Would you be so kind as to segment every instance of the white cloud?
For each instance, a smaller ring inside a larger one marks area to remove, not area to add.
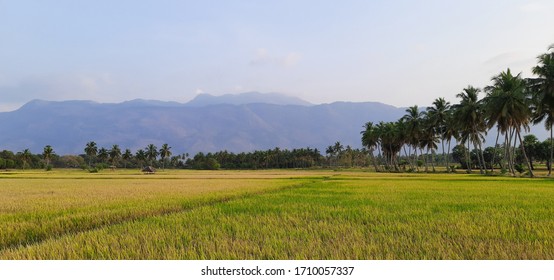
[[[484,64],[508,64],[514,61],[521,60],[521,59],[525,59],[529,58],[522,53],[513,51],[515,52],[507,52],[499,54],[484,61]]]
[[[282,65],[286,67],[292,67],[296,65],[300,60],[302,56],[298,53],[294,52],[287,54],[282,61]]]
[[[57,76],[50,75],[27,77],[23,79],[10,81],[6,84],[0,85],[0,93],[4,104],[10,104],[9,107],[20,106],[29,101],[35,99],[52,100],[52,101],[72,99],[90,99],[98,101],[112,99],[114,94],[113,90],[114,82],[109,74],[87,75],[77,75]]]
[[[539,2],[528,2],[530,3],[526,3],[521,6],[520,5],[520,10],[527,13],[534,13],[544,11],[545,7],[546,8],[544,4]]]
[[[94,92],[98,91],[99,85],[98,86],[98,82],[95,78],[91,77],[81,77],[79,83],[82,88],[87,92]]]
[[[245,91],[245,90],[244,86],[240,85],[236,85],[232,88],[233,92],[241,92]]]
[[[251,65],[263,65],[270,64],[272,59],[271,58],[267,49],[263,48],[260,48],[256,50],[256,53],[254,57],[250,62]]]
[[[531,69],[536,63],[535,57],[532,52],[528,51],[513,51],[499,54],[490,58],[483,62],[484,67],[482,70],[486,72],[480,75],[486,76],[491,74],[496,75],[500,71],[504,71],[509,67],[513,73],[516,74],[521,72],[523,76],[528,76],[532,75]]]
[[[294,52],[290,52],[285,55],[274,55],[270,53],[268,49],[264,48],[257,49],[254,57],[249,64],[253,66],[277,66],[287,68],[293,67],[298,64],[302,57],[300,53]]]
[[[418,43],[413,46],[413,47],[416,52],[425,52],[427,49],[427,45],[422,43]]]
[[[21,107],[22,104],[20,103],[0,103],[0,112],[7,112],[16,110]]]

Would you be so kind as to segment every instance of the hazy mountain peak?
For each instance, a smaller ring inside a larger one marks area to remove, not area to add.
[[[164,101],[145,99],[134,99],[132,100],[126,101],[119,104],[120,105],[131,107],[147,107],[151,106],[160,107],[178,107],[183,105],[184,104],[173,101]]]
[[[93,101],[87,100],[77,100],[55,101],[51,101],[39,99],[35,99],[28,102],[21,107],[20,110],[40,108],[45,107],[61,105],[69,106],[84,105],[90,105],[97,104],[99,103]]]
[[[312,104],[299,98],[279,93],[269,93],[250,92],[235,94],[227,94],[219,96],[204,93],[197,96],[186,105],[200,107],[210,105],[224,104],[239,105],[259,103],[279,105],[290,105],[311,106]]]

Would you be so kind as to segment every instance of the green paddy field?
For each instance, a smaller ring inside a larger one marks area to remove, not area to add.
[[[136,171],[104,171],[94,174],[78,170],[56,170],[51,171],[0,172],[0,259],[207,259],[212,260],[245,259],[268,260],[387,259],[554,259],[554,180],[496,177],[462,174],[392,174],[357,171],[168,171],[146,176]]]

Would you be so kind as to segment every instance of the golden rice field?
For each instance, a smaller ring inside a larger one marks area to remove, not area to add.
[[[356,171],[169,171],[145,176],[135,171],[103,171],[95,175],[80,171],[58,170],[53,171],[0,172],[0,259],[297,259],[554,259],[554,181],[550,179],[530,179],[458,174],[387,174]]]

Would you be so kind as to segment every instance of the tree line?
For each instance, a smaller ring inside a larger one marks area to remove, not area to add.
[[[22,169],[41,168],[52,169],[53,167],[60,168],[82,168],[96,172],[101,169],[112,168],[142,168],[146,166],[158,168],[218,169],[274,169],[328,167],[336,168],[365,167],[369,165],[369,151],[365,148],[355,149],[348,145],[344,147],[339,141],[328,147],[324,157],[318,149],[308,147],[289,150],[278,148],[248,152],[235,153],[227,151],[221,151],[213,153],[206,153],[200,152],[190,157],[188,153],[173,155],[171,146],[164,144],[158,149],[154,144],[150,144],[143,148],[133,152],[129,149],[122,150],[119,145],[115,144],[111,148],[99,147],[93,140],[84,145],[84,153],[79,155],[70,155],[58,156],[50,145],[45,146],[42,154],[33,154],[27,149],[21,152],[15,153],[5,150],[0,153],[0,168],[5,169],[18,168]]]
[[[99,147],[93,140],[85,144],[82,155],[68,155],[58,156],[50,145],[45,146],[42,154],[32,154],[29,149],[16,153],[5,150],[0,153],[0,169],[7,169],[17,168],[22,169],[30,169],[45,168],[49,170],[53,168],[81,168],[96,172],[102,169],[111,168],[141,168],[148,166],[159,168],[220,169],[260,169],[324,167],[331,159],[322,156],[318,149],[304,148],[290,150],[277,148],[263,151],[259,151],[236,153],[221,151],[213,153],[206,153],[200,152],[190,158],[188,153],[172,155],[172,147],[164,143],[159,149],[152,143],[143,148],[133,152],[129,149],[122,150],[117,143],[110,148]],[[360,154],[359,150],[355,150],[348,147],[347,151],[351,154]],[[351,166],[357,162],[349,161],[347,166]],[[365,152],[363,156],[357,156],[368,158]]]
[[[436,98],[431,106],[421,111],[417,105],[408,108],[405,115],[395,122],[366,123],[362,132],[362,144],[370,151],[369,155],[376,170],[400,171],[408,166],[408,170],[419,171],[418,161],[423,154],[425,169],[435,171],[435,154],[440,143],[447,172],[453,171],[446,154],[450,154],[452,139],[459,143],[456,153],[463,152],[463,156],[457,156],[458,160],[463,160],[462,165],[470,172],[476,167],[483,174],[488,171],[494,172],[495,165],[514,176],[524,168],[530,177],[534,176],[531,156],[521,134],[529,131],[530,125],[544,122],[545,128],[550,131],[549,148],[550,154],[547,159],[548,177],[552,172],[552,165],[554,150],[554,140],[552,136],[554,119],[554,44],[548,48],[548,52],[538,56],[538,64],[531,70],[537,78],[522,78],[521,74],[514,75],[509,68],[491,78],[492,84],[481,89],[470,85],[465,88],[456,96],[460,101],[452,105],[443,98]],[[484,136],[495,127],[497,131],[494,151],[490,160],[485,159]],[[405,155],[405,160],[400,160],[401,152]],[[481,91],[486,95],[482,98],[478,98]],[[375,150],[377,150],[378,158],[373,157]],[[473,156],[471,150],[475,151]],[[525,166],[521,166],[521,161]]]
[[[318,149],[306,148],[288,150],[279,148],[249,152],[235,153],[224,151],[209,153],[200,152],[190,158],[188,153],[173,155],[168,144],[163,144],[159,150],[153,143],[133,153],[130,149],[121,150],[119,145],[114,145],[109,149],[97,146],[95,142],[91,141],[86,144],[83,155],[68,155],[58,156],[50,145],[45,146],[42,154],[33,154],[27,149],[17,153],[5,150],[0,152],[0,169],[33,169],[44,168],[48,170],[54,168],[80,168],[95,172],[109,168],[142,168],[146,166],[151,166],[164,169],[168,168],[212,170],[221,169],[278,169],[301,168],[366,168],[372,165],[379,171],[387,170],[385,165],[387,158],[381,154],[375,155],[365,148],[355,149],[348,145],[344,147],[339,141],[327,147],[324,157]],[[456,145],[451,152],[443,156],[425,153],[418,154],[415,164],[416,168],[428,167],[424,162],[433,162],[437,165],[448,166],[452,164],[450,169],[474,167],[478,166],[478,156],[479,152],[475,149],[470,151],[463,145]],[[549,161],[551,143],[549,139],[541,142],[533,134],[523,137],[523,143],[533,169],[536,161]],[[501,166],[503,149],[499,146],[484,148],[483,156],[487,169],[496,166]],[[409,162],[414,155],[398,155],[399,171],[410,171]],[[517,162],[516,169],[521,172],[523,157],[518,149],[515,157]]]

